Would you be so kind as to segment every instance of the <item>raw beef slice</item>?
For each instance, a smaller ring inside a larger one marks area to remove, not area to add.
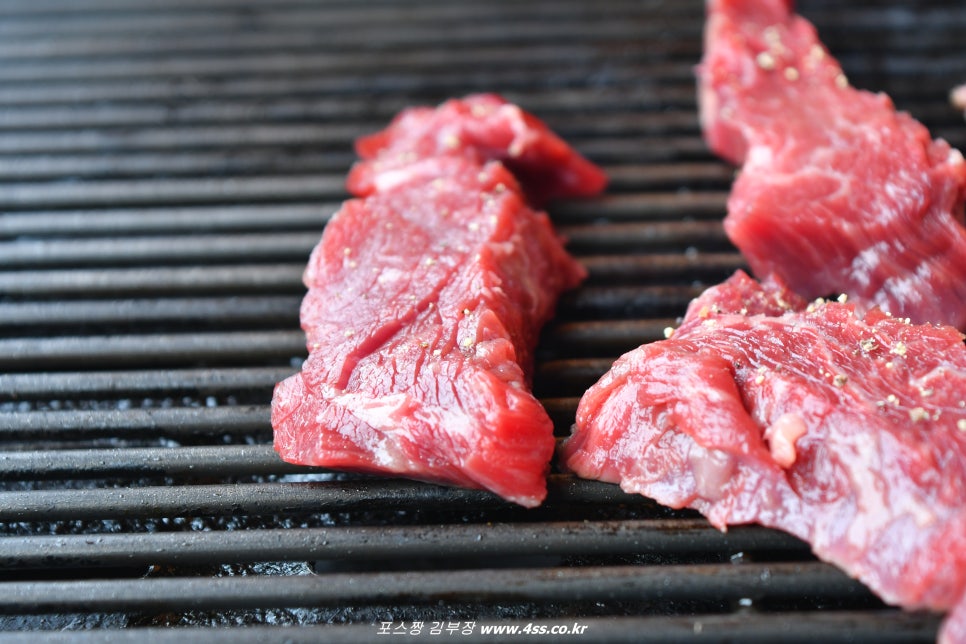
[[[362,160],[353,167],[347,183],[350,192],[361,197],[379,190],[381,181],[391,181],[394,170],[407,166],[413,159],[434,156],[462,156],[480,163],[499,159],[517,177],[531,204],[540,206],[553,199],[596,195],[603,190],[607,177],[598,167],[585,159],[549,129],[541,120],[495,94],[479,94],[447,101],[437,107],[414,107],[402,111],[385,130],[358,140],[355,148]]]
[[[915,609],[953,610],[942,635],[946,641],[966,641],[966,350],[961,333],[949,326],[913,325],[874,309],[861,316],[850,303],[817,301],[808,305],[776,280],[761,285],[742,273],[707,291],[690,305],[684,321],[669,339],[645,345],[625,355],[580,400],[574,432],[561,449],[565,466],[582,477],[617,483],[626,491],[643,494],[673,508],[696,508],[718,527],[755,522],[784,530],[810,543],[816,555],[857,577],[888,602]]]
[[[876,305],[900,318],[966,327],[966,229],[963,225],[963,206],[966,199],[966,165],[961,154],[942,140],[932,140],[926,128],[907,114],[896,111],[888,96],[852,89],[838,64],[817,39],[814,26],[792,12],[791,0],[709,0],[704,59],[699,68],[700,117],[707,142],[715,152],[742,167],[729,199],[725,230],[758,277],[776,273],[804,297],[811,298],[846,292],[853,303],[865,308]]]
[[[525,506],[537,506],[545,496],[545,478],[554,449],[553,426],[548,414],[530,392],[528,375],[539,330],[551,316],[559,293],[576,285],[586,273],[565,251],[545,214],[530,209],[515,178],[498,161],[485,164],[459,156],[426,158],[399,167],[369,197],[347,201],[326,227],[321,242],[313,253],[303,278],[309,290],[300,312],[310,354],[301,372],[277,385],[272,412],[276,451],[287,461],[338,469],[391,474],[488,490]]]

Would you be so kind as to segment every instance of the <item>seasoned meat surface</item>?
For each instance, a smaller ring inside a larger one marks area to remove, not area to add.
[[[853,303],[866,308],[876,305],[900,318],[966,327],[966,229],[963,225],[963,206],[966,199],[966,165],[961,154],[942,140],[933,140],[924,126],[894,107],[889,97],[851,88],[841,68],[819,40],[812,24],[794,14],[789,0],[709,0],[704,57],[699,68],[700,115],[705,138],[715,153],[742,167],[729,199],[725,230],[759,277],[775,273],[807,299],[846,292]]]
[[[563,464],[581,477],[619,483],[625,491],[643,494],[673,508],[697,508],[718,528],[754,522],[785,530],[810,543],[816,555],[856,576],[888,602],[914,608],[962,611],[966,581],[966,351],[961,333],[949,326],[915,325],[874,310],[859,315],[853,305],[834,301],[803,302],[776,279],[760,284],[741,272],[709,290],[691,304],[684,321],[669,339],[645,345],[624,355],[580,400],[574,432],[562,448]],[[946,626],[953,633],[959,616]]]

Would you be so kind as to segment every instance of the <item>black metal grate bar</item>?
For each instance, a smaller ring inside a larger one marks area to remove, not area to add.
[[[295,317],[292,312],[298,309],[301,298],[297,296],[265,296],[258,297],[245,296],[231,297],[144,299],[82,300],[73,302],[69,309],[64,307],[62,302],[36,302],[12,303],[5,306],[0,323],[0,328],[84,324],[118,325],[139,323],[216,322],[228,327],[234,324],[246,324],[289,322]]]
[[[183,486],[140,486],[121,489],[109,487],[101,488],[35,490],[0,493],[0,522],[25,522],[49,520],[144,519],[160,517],[267,515],[291,513],[337,512],[378,507],[412,508],[427,504],[434,507],[493,506],[501,503],[492,495],[482,491],[438,486],[419,482],[389,479],[363,478],[353,481],[336,481],[333,476],[296,475],[283,478],[281,482],[262,483],[198,484]],[[604,504],[623,503],[640,507],[652,503],[642,497],[627,497],[614,486],[560,475],[550,475],[548,483],[551,502],[559,504]],[[760,537],[770,538],[776,533],[757,531]],[[319,481],[283,482],[292,479],[323,479]],[[708,526],[701,522],[689,524],[691,529]]]
[[[749,528],[737,528],[726,535],[710,527],[705,520],[668,520],[515,524],[322,528],[254,529],[217,532],[106,534],[63,536],[6,537],[0,540],[0,569],[8,569],[177,565],[202,566],[214,561],[229,563],[253,563],[263,561],[269,551],[274,561],[297,561],[333,560],[341,563],[425,559],[461,559],[464,566],[472,562],[501,561],[507,557],[539,557],[628,555],[649,556],[693,555],[732,550],[751,553],[762,550],[790,552],[799,556],[808,549],[799,541],[786,535]],[[337,505],[331,508],[318,498],[316,510],[332,511],[361,504],[361,489],[349,503],[340,497]],[[279,507],[286,512],[311,512],[308,501]],[[398,502],[398,493],[387,499],[372,497],[372,501]],[[401,499],[400,507],[410,507],[416,499]],[[206,514],[204,505],[191,509],[194,515]],[[439,501],[431,495],[423,495],[419,502]],[[838,571],[839,584],[848,578]],[[235,514],[244,514],[244,503]]]
[[[288,464],[280,461],[270,445],[231,445],[174,448],[160,447],[117,449],[65,449],[53,451],[11,451],[0,454],[0,480],[71,478],[98,478],[124,476],[163,476],[182,477],[195,475],[209,478],[294,473],[311,471],[307,468]]]
[[[184,578],[56,582],[0,582],[0,613],[77,612],[95,603],[107,611],[152,611],[274,607],[306,607],[370,603],[402,603],[414,599],[414,589],[419,589],[419,601],[472,601],[484,597],[490,601],[516,600],[552,602],[631,601],[660,592],[667,602],[687,598],[736,600],[755,596],[798,597],[819,592],[832,598],[868,596],[868,590],[825,563],[763,564],[649,567],[633,566],[606,566],[590,568],[557,568],[421,572],[366,573],[288,576],[284,577]]]
[[[55,236],[85,237],[99,235],[121,236],[143,234],[260,231],[318,228],[339,205],[335,202],[329,204],[298,204],[238,205],[230,207],[212,207],[122,210],[114,209],[107,211],[39,212],[22,213],[6,212],[0,220],[0,236],[7,237],[29,236],[34,239]]]
[[[270,391],[274,384],[292,373],[292,367],[256,367],[231,367],[215,369],[195,368],[162,370],[98,371],[65,371],[37,373],[0,374],[0,400],[13,401],[21,399],[62,400],[71,398],[92,396],[96,398],[112,399],[116,396],[136,395],[140,398],[150,397],[162,392],[199,392],[203,395],[253,390]]]
[[[36,438],[45,438],[49,440],[62,440],[71,436],[99,435],[116,436],[131,432],[162,433],[167,436],[191,436],[201,434],[216,436],[224,432],[237,432],[247,434],[270,427],[269,417],[270,411],[267,406],[240,407],[233,406],[200,410],[195,407],[134,409],[126,410],[76,410],[13,412],[0,415],[0,437],[6,440]]]
[[[234,362],[245,361],[277,360],[300,355],[305,351],[304,335],[299,331],[274,331],[250,332],[170,334],[143,336],[130,335],[118,336],[57,337],[34,339],[0,340],[0,369],[27,371],[90,364],[92,360],[101,365],[111,365],[191,363],[210,361]],[[245,352],[239,352],[239,347],[245,347]]]

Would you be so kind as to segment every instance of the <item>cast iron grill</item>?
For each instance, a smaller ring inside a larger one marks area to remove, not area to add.
[[[565,297],[539,348],[534,388],[565,436],[580,395],[624,350],[661,337],[695,294],[743,265],[719,227],[733,170],[707,153],[696,125],[693,67],[700,56],[701,0],[535,0],[530,2],[166,0],[132,4],[123,0],[12,0],[0,5],[0,486],[0,641],[100,638],[247,642],[267,639],[373,641],[383,624],[473,627],[460,641],[483,640],[480,625],[585,625],[592,641],[740,640],[933,641],[939,617],[891,609],[787,535],[753,526],[719,533],[694,513],[671,511],[608,486],[553,473],[546,505],[527,512],[481,492],[293,467],[272,453],[269,407],[273,385],[296,369],[305,351],[298,320],[301,270],[327,218],[339,205],[354,136],[381,128],[398,109],[477,91],[497,91],[535,113],[610,173],[613,185],[602,199],[554,205],[550,213],[592,275],[583,287]],[[966,125],[946,101],[948,89],[966,79],[966,55],[961,44],[966,12],[957,1],[801,1],[857,86],[883,90],[955,146],[966,147]]]

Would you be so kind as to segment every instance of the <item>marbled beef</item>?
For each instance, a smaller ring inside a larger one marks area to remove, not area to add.
[[[742,167],[729,199],[725,230],[758,277],[778,273],[793,289],[808,298],[846,292],[852,302],[866,308],[876,305],[898,317],[966,328],[966,229],[963,225],[963,205],[966,198],[966,165],[961,154],[942,140],[932,140],[926,128],[905,113],[897,112],[887,96],[854,89],[806,20],[793,14],[791,0],[709,0],[704,59],[699,68],[701,122],[709,145],[717,153]]]
[[[550,417],[530,391],[529,375],[539,331],[552,314],[559,294],[581,282],[586,271],[566,253],[546,214],[531,209],[516,178],[499,161],[486,161],[489,152],[449,147],[442,153],[434,149],[410,150],[405,163],[393,152],[379,157],[387,162],[356,167],[355,182],[364,174],[370,181],[363,198],[348,200],[328,224],[303,274],[308,291],[300,313],[310,355],[299,372],[276,386],[272,409],[276,451],[287,461],[343,470],[389,474],[490,490],[524,506],[537,506],[546,494],[546,476],[555,445]],[[544,178],[539,192],[565,194],[570,191]],[[540,140],[544,130],[518,132],[522,140]],[[451,129],[461,130],[461,114],[449,112]],[[394,136],[390,132],[380,146],[394,150]],[[577,165],[590,165],[568,148]],[[483,135],[475,142],[463,141],[467,146],[486,143]]]
[[[595,195],[602,191],[606,183],[606,177],[602,170],[578,154],[536,117],[495,94],[478,94],[459,99],[451,99],[436,107],[414,107],[403,110],[384,131],[358,139],[356,150],[361,159],[351,170],[347,184],[350,192],[360,197],[379,190],[379,178],[391,182],[394,171],[407,166],[413,159],[435,156],[461,156],[479,163],[498,159],[516,176],[532,205],[541,206],[554,199]]]
[[[966,636],[966,352],[962,334],[950,326],[915,325],[873,309],[862,316],[848,303],[817,301],[808,305],[776,280],[761,285],[740,272],[723,284],[708,290],[690,305],[684,321],[669,339],[645,345],[624,355],[580,400],[574,432],[561,449],[565,466],[582,477],[617,483],[626,491],[643,494],[671,507],[698,509],[717,527],[755,522],[787,531],[810,543],[816,555],[857,577],[888,602],[911,608],[953,610],[943,629],[946,642],[962,642]]]

